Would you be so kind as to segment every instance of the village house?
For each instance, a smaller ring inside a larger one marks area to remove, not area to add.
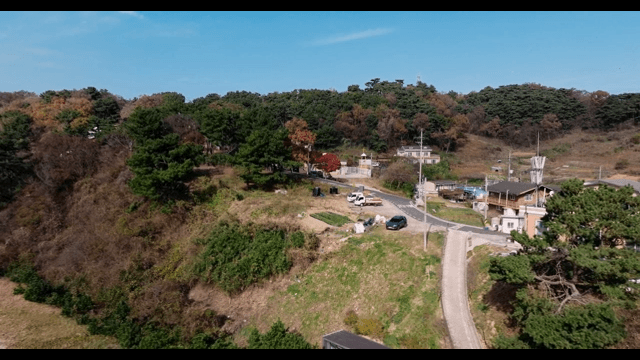
[[[488,196],[486,201],[491,209],[501,210],[504,208],[509,208],[513,210],[518,210],[521,205],[534,206],[541,206],[545,203],[547,198],[551,196],[558,188],[545,185],[538,186],[532,183],[503,181],[487,187]]]
[[[544,226],[541,219],[546,213],[544,205],[549,197],[560,190],[557,186],[537,185],[532,183],[512,182],[503,181],[487,187],[488,194],[486,202],[490,209],[501,211],[502,215],[498,217],[494,217],[491,222],[492,230],[496,230],[504,233],[509,233],[514,230],[526,233],[530,236],[541,235],[544,230]]]
[[[418,144],[417,146],[403,146],[397,149],[397,156],[400,156],[415,159],[414,162],[421,162],[425,164],[436,164],[440,162],[440,156],[435,154],[431,155],[432,149],[427,146],[422,146],[422,160],[421,157],[421,148]]]
[[[492,224],[493,230],[499,231],[508,235],[513,230],[526,234],[531,237],[542,234],[545,228],[541,219],[546,213],[546,209],[543,207],[538,207],[525,205],[521,205],[516,214],[516,211],[510,208],[504,208],[504,212],[502,216],[493,219]]]

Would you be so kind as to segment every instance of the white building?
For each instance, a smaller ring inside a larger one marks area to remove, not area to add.
[[[420,158],[421,154],[421,147],[418,145],[415,146],[403,146],[397,149],[397,156],[407,157],[410,158],[414,158],[417,162],[421,162],[425,164],[436,164],[440,162],[440,155],[431,155],[432,149],[427,146],[422,146],[422,159]]]

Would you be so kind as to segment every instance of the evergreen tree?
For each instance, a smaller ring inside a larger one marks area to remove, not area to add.
[[[519,339],[533,347],[556,348],[598,348],[612,345],[624,338],[624,329],[610,308],[618,301],[635,301],[640,286],[627,280],[640,277],[640,255],[624,246],[636,243],[640,237],[640,198],[632,196],[633,188],[625,187],[617,190],[604,185],[597,189],[584,189],[581,180],[574,179],[563,183],[561,192],[547,201],[547,215],[542,219],[547,229],[542,236],[530,236],[512,231],[511,236],[524,247],[517,255],[491,259],[490,273],[493,279],[520,286],[513,316],[522,329]],[[585,294],[595,294],[607,301],[599,305],[579,306],[585,299]],[[573,334],[568,337],[566,333],[571,327]]]
[[[187,190],[183,182],[192,172],[193,168],[203,162],[202,146],[189,143],[180,145],[180,135],[170,132],[170,127],[162,120],[162,113],[156,109],[137,109],[131,116],[126,124],[127,133],[135,140],[134,152],[127,162],[135,176],[128,184],[134,193],[152,199],[164,199],[183,194]]]

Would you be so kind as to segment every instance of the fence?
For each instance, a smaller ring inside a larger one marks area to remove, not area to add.
[[[367,169],[356,167],[341,167],[340,169],[341,175],[361,175],[371,177],[371,169]]]

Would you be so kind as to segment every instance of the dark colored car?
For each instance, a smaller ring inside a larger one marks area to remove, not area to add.
[[[386,222],[386,228],[392,230],[398,230],[402,228],[407,226],[407,220],[405,216],[401,216],[397,215],[399,216],[395,216]]]

